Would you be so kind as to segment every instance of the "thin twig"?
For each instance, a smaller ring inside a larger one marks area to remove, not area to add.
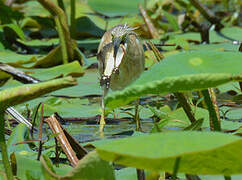
[[[39,136],[39,140],[40,138],[38,152],[37,160],[40,160],[40,158],[42,151],[42,146],[43,144],[42,139],[42,135],[43,123],[44,119],[43,112],[43,108],[44,106],[42,102],[41,105],[41,114],[40,123]]]
[[[161,53],[154,45],[151,41],[148,41],[148,43],[150,46],[153,52],[156,57],[157,61],[160,62],[163,58],[164,60],[164,57]]]
[[[42,103],[39,103],[35,112],[33,121],[32,122],[32,127],[30,131],[31,136],[33,139],[33,133],[36,120],[38,112],[39,109]]]
[[[38,142],[42,140],[38,139],[29,139],[29,140],[18,142],[14,144],[11,145],[27,144],[38,141]]]
[[[154,52],[152,53],[151,54],[151,50],[148,44],[146,43],[148,42],[144,42],[145,47],[151,55],[152,59],[153,59],[154,63],[158,63],[158,60],[153,56]]]

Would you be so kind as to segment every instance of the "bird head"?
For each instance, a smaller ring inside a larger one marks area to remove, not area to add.
[[[133,32],[134,28],[131,28],[125,24],[126,25],[119,25],[117,26],[111,31],[112,41],[114,49],[114,59],[116,59],[117,54],[121,44],[124,44],[122,45],[126,46],[127,40],[129,34],[136,34]]]
[[[130,57],[128,48],[136,43],[132,43],[133,39],[134,38],[130,38],[130,35],[134,35],[137,36],[135,32],[133,31],[134,29],[125,24],[126,25],[118,25],[111,29],[106,32],[103,36],[99,45],[97,57],[99,61],[99,71],[101,76],[100,83],[100,85],[105,88],[103,89],[108,89],[110,85],[110,82],[112,78],[118,76],[121,71],[122,73],[122,68],[120,72],[120,66],[122,61],[128,59],[123,57]]]

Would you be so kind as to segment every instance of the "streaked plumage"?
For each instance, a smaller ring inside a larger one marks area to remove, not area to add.
[[[100,43],[98,50],[99,70],[101,78],[100,82],[102,87],[107,85],[107,90],[109,87],[113,90],[120,90],[127,86],[132,82],[139,77],[139,76],[144,70],[144,52],[143,47],[138,38],[136,33],[131,30],[134,30],[126,25],[118,25],[111,29],[106,32],[103,36]],[[121,42],[117,52],[116,61],[114,55],[114,46],[113,38],[120,38]]]
[[[99,45],[97,57],[99,64],[100,84],[103,90],[102,105],[102,118],[100,122],[100,131],[102,131],[105,123],[104,118],[104,97],[107,93],[110,87],[113,90],[120,90],[124,88],[130,84],[139,77],[140,74],[144,71],[145,65],[144,56],[144,52],[143,47],[138,38],[137,34],[133,31],[134,29],[126,25],[117,25],[111,29],[106,32],[103,36]]]

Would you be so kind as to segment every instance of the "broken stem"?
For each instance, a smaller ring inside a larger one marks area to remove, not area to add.
[[[68,140],[67,139],[61,126],[54,115],[51,115],[46,121],[51,129],[53,133],[53,134],[57,134],[56,138],[60,144],[62,149],[66,155],[68,159],[74,168],[77,165],[78,161],[78,159],[75,152],[73,150]]]

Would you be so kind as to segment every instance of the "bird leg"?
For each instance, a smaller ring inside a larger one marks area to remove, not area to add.
[[[105,122],[105,111],[104,100],[104,96],[102,96],[101,103],[101,109],[102,113],[101,111],[101,117],[99,127],[99,131],[102,133],[104,131],[104,127],[106,123]]]
[[[102,84],[101,82],[102,89],[102,93],[101,104],[101,116],[99,128],[99,132],[103,133],[105,124],[106,124],[105,121],[105,104],[104,99],[109,89],[109,79],[107,76],[104,81],[106,82]],[[102,78],[103,80],[103,77]]]

